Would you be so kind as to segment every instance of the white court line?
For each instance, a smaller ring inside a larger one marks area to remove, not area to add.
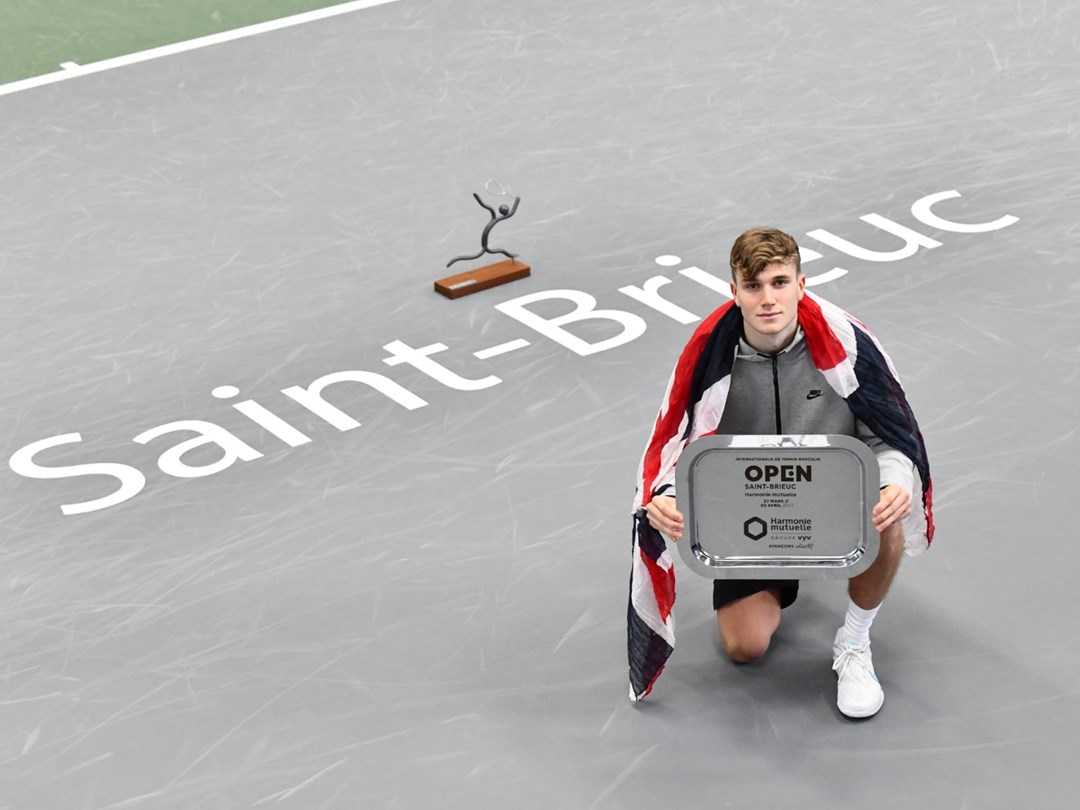
[[[474,352],[474,356],[480,359],[487,359],[530,345],[528,341],[523,339],[516,339],[516,340],[505,343],[486,349]]]
[[[64,62],[62,70],[47,74],[0,85],[0,96],[6,95],[91,74],[202,48],[353,12],[358,10],[390,3],[398,0],[356,0],[337,5],[185,41],[108,59],[84,65],[77,65],[72,62]]]

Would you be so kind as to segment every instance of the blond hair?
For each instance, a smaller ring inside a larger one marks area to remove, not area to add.
[[[748,281],[759,275],[769,264],[795,264],[796,276],[802,271],[799,250],[796,242],[791,236],[775,228],[754,228],[744,232],[735,241],[731,249],[730,262],[733,281]]]

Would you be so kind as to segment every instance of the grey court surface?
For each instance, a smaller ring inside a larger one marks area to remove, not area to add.
[[[515,0],[404,0],[354,14],[0,98],[0,274],[3,453],[37,478],[3,468],[0,601],[0,808],[618,808],[692,807],[1075,808],[1080,743],[1080,551],[1077,544],[1078,250],[1078,8],[1065,2],[648,2],[537,4]],[[706,581],[679,565],[678,646],[652,696],[636,707],[626,699],[625,622],[634,472],[673,359],[694,326],[619,291],[662,275],[664,298],[700,318],[725,300],[706,283],[724,277],[731,239],[752,224],[778,224],[821,257],[803,265],[818,293],[864,318],[893,355],[928,439],[939,530],[932,550],[907,562],[874,628],[874,654],[887,699],[876,719],[852,723],[837,713],[829,647],[846,602],[840,582],[807,583],[765,661],[739,668],[721,657]],[[492,177],[523,198],[519,212],[491,235],[534,267],[530,278],[453,302],[431,290],[451,257],[476,251],[487,216],[470,197]],[[335,409],[319,415],[288,395],[317,384]],[[569,321],[592,307],[610,315]]]

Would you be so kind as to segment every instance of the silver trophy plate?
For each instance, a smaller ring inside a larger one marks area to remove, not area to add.
[[[712,579],[822,579],[854,577],[870,566],[878,553],[879,536],[872,523],[872,511],[879,499],[879,471],[875,455],[865,443],[843,435],[712,435],[694,441],[682,452],[676,472],[678,507],[685,517],[684,537],[676,544],[684,561],[695,572]]]

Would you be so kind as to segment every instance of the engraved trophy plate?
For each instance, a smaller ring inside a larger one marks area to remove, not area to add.
[[[872,523],[872,510],[879,498],[879,472],[876,458],[868,446],[852,437],[837,435],[713,435],[693,441],[681,454],[676,479],[679,508],[685,519],[684,537],[676,544],[686,564],[697,573],[713,579],[761,579],[850,578],[870,567],[878,552],[879,536]]]

